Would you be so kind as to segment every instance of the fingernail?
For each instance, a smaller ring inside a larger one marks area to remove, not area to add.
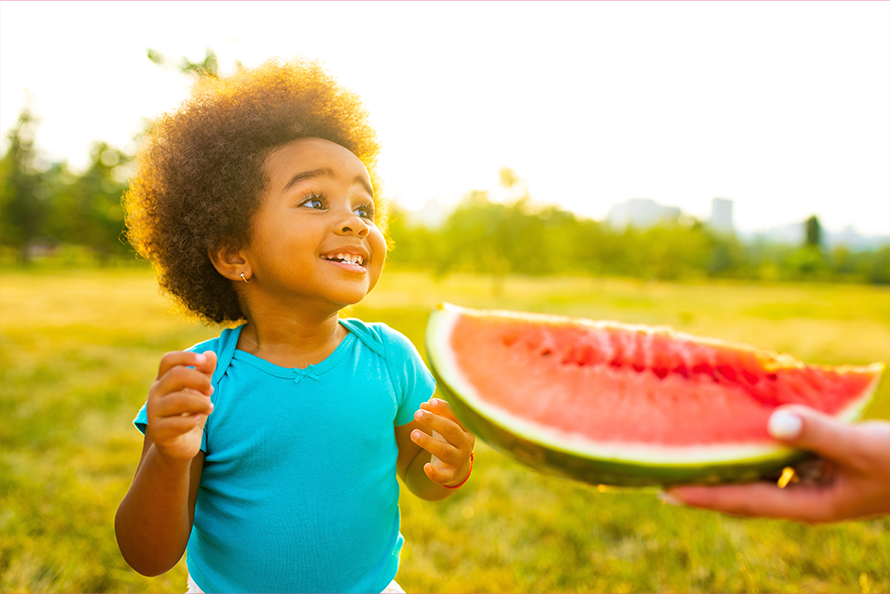
[[[196,361],[198,364],[202,364],[207,361],[206,360],[206,356],[202,354],[197,354],[196,357]]]
[[[440,400],[437,398],[433,398],[429,401],[433,406],[437,406],[440,404]]]
[[[416,411],[414,416],[416,420],[421,420],[424,416],[425,414],[423,410],[420,410]]]
[[[802,428],[802,419],[797,415],[787,411],[780,410],[773,413],[770,417],[768,423],[768,432],[773,438],[783,440],[789,440],[798,437]]]
[[[664,491],[660,491],[656,496],[665,504],[673,506],[682,506],[685,504],[673,495]]]
[[[420,433],[422,433],[418,430],[413,430],[411,434],[411,438],[416,441],[420,436]]]

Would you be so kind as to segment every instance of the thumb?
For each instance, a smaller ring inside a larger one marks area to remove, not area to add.
[[[844,459],[853,454],[855,441],[854,436],[855,430],[853,425],[803,406],[788,406],[780,408],[773,412],[768,421],[768,431],[774,439],[795,447],[812,451],[827,459]]]
[[[206,351],[201,354],[205,357],[205,361],[195,366],[195,369],[208,375],[212,375],[215,369],[217,361],[217,354],[213,351]]]

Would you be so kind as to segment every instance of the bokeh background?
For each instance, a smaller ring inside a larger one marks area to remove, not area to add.
[[[0,524],[0,591],[40,592],[185,591],[185,563],[160,578],[141,578],[122,561],[113,535],[113,515],[132,478],[142,441],[131,423],[165,351],[184,348],[219,332],[188,321],[159,293],[150,268],[122,241],[122,198],[138,140],[151,118],[176,107],[195,78],[294,54],[316,57],[366,101],[383,143],[384,193],[394,205],[389,233],[394,244],[381,284],[349,314],[391,324],[421,349],[428,311],[441,302],[671,325],[683,331],[761,345],[823,364],[890,362],[890,5],[884,3],[569,3],[5,2],[0,2]],[[890,592],[890,519],[815,526],[768,520],[742,520],[662,505],[651,490],[610,491],[532,472],[480,443],[473,479],[449,500],[433,504],[402,495],[404,552],[398,581],[410,592],[668,592]],[[890,385],[884,377],[866,417],[890,419]]]

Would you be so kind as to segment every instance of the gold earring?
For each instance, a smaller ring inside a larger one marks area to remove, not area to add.
[[[245,282],[249,282],[247,278],[246,278],[244,273],[242,272],[240,273],[241,279]]]

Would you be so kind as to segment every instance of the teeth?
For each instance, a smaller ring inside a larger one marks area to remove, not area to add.
[[[362,265],[363,261],[363,257],[359,255],[339,253],[334,255],[327,257],[327,259],[335,260],[339,260],[353,264]]]

